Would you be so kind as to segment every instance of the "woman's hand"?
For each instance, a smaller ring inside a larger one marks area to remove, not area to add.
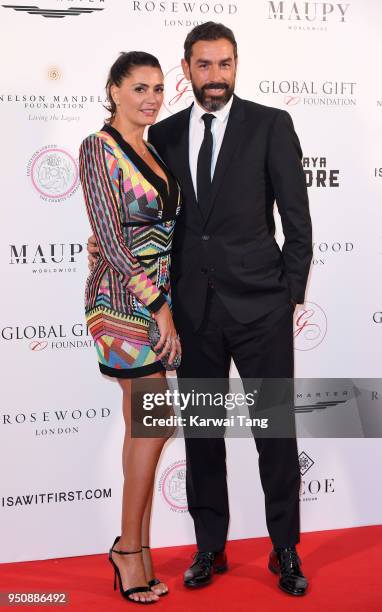
[[[158,325],[160,333],[160,339],[153,349],[156,351],[162,349],[158,356],[159,360],[169,353],[168,363],[172,364],[174,359],[177,354],[181,357],[181,344],[175,328],[170,308],[166,302],[156,313],[152,314]]]
[[[93,233],[88,239],[87,245],[88,259],[88,267],[90,271],[92,271],[97,262],[97,260],[99,256],[99,250],[97,242],[95,237]]]

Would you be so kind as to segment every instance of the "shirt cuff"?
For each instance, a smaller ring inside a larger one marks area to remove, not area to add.
[[[156,299],[148,305],[147,306],[147,307],[150,311],[155,313],[156,312],[167,302],[165,298],[161,292]]]

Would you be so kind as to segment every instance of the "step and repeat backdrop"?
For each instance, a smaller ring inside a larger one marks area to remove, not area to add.
[[[108,70],[120,51],[138,49],[158,55],[165,74],[165,100],[161,118],[187,107],[192,101],[192,89],[180,70],[184,37],[193,26],[208,20],[221,21],[235,31],[239,49],[237,95],[290,112],[301,141],[314,229],[314,257],[305,305],[298,307],[295,318],[296,377],[336,379],[330,386],[321,380],[304,386],[304,405],[334,410],[350,378],[377,378],[381,372],[382,314],[381,266],[382,250],[382,155],[380,139],[382,124],[382,84],[380,78],[382,3],[376,0],[342,2],[215,0],[197,1],[65,0],[37,0],[32,7],[15,0],[13,4],[0,4],[2,70],[0,90],[0,107],[2,131],[1,176],[0,272],[3,284],[0,324],[1,377],[0,436],[0,525],[2,562],[105,552],[119,531],[122,484],[121,452],[123,433],[120,386],[99,374],[95,350],[84,321],[84,287],[87,271],[86,240],[90,233],[78,175],[78,149],[83,138],[101,127],[106,116],[104,87]],[[379,437],[360,438],[357,433],[349,437],[300,437],[302,531],[309,531],[380,523],[382,498],[377,476],[382,457]],[[152,524],[152,546],[168,546],[194,542],[193,526],[186,506],[184,442],[177,438],[168,443],[158,466]],[[256,448],[253,440],[227,440],[231,517],[230,539],[266,536],[263,497],[258,475]]]

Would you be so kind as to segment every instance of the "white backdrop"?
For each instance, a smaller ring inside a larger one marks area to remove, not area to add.
[[[112,0],[36,0],[36,9],[29,9],[19,0],[11,6],[0,5],[2,66],[0,96],[3,144],[0,150],[2,175],[0,270],[4,291],[1,302],[0,339],[2,374],[0,418],[1,447],[0,521],[2,562],[105,552],[119,530],[122,477],[120,454],[123,434],[119,387],[99,374],[95,350],[84,326],[83,296],[87,267],[84,245],[90,232],[78,178],[78,146],[85,136],[101,127],[106,113],[102,107],[107,71],[121,50],[143,49],[159,56],[166,78],[166,101],[162,117],[191,103],[190,85],[181,80],[179,67],[184,38],[191,27],[209,19],[222,21],[235,31],[239,47],[238,96],[290,111],[303,147],[314,229],[314,260],[305,307],[297,312],[295,324],[297,377],[377,377],[381,374],[382,302],[380,278],[382,157],[379,137],[382,125],[382,88],[380,78],[382,4],[377,0],[353,0],[347,3],[329,2],[217,0],[183,2]],[[382,458],[379,439],[303,439],[299,440],[303,485],[301,493],[302,531],[309,531],[380,523],[382,495],[374,477]],[[193,526],[186,510],[183,440],[169,442],[158,468],[152,526],[152,546],[175,545],[194,542]],[[267,533],[253,440],[229,440],[227,444],[231,514],[230,539],[261,536]]]

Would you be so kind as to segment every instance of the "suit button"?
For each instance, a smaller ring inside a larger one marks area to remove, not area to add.
[[[211,267],[210,270],[211,273],[214,273],[215,272],[215,268],[213,267]]]
[[[207,274],[208,271],[206,267],[202,267],[201,270],[201,271],[203,274]]]
[[[202,235],[202,240],[207,241],[211,238],[210,237],[209,235]]]

